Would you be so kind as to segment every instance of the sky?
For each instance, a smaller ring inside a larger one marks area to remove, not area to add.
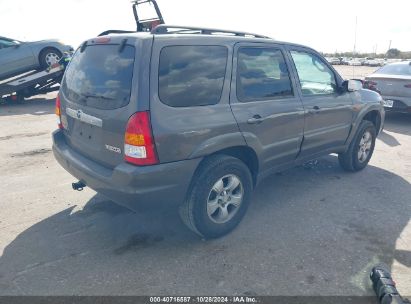
[[[157,0],[166,23],[172,24],[210,27],[259,33],[281,41],[293,42],[306,45],[323,52],[334,52],[353,51],[355,42],[355,32],[357,32],[356,52],[373,52],[382,53],[386,52],[391,42],[391,47],[406,51],[411,51],[411,0],[376,1],[366,0],[361,1],[353,0],[334,1],[318,0],[305,1],[299,0],[282,0],[278,1],[260,0],[243,1],[237,0]],[[135,25],[130,0],[0,0],[0,35],[20,40],[31,41],[52,38],[57,38],[75,47],[85,40],[91,38],[108,29],[120,29],[135,30]],[[147,9],[143,13],[148,14]]]

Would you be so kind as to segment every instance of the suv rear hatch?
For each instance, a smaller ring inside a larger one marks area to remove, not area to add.
[[[97,162],[106,167],[113,168],[124,160],[124,138],[127,121],[132,114],[138,111],[137,100],[141,57],[135,54],[141,53],[142,40],[121,36],[111,37],[107,36],[88,41],[76,51],[66,71],[59,94],[61,106],[61,117],[67,144],[75,151]]]

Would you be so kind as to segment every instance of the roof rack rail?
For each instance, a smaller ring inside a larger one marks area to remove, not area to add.
[[[273,39],[267,36],[257,34],[245,32],[233,31],[220,29],[208,28],[197,27],[185,26],[167,25],[161,24],[154,28],[151,32],[153,34],[203,34],[207,35],[220,34],[227,34],[236,36],[249,37]]]
[[[119,30],[109,30],[105,31],[99,34],[98,37],[111,34],[115,34],[132,33],[136,33],[136,31]]]

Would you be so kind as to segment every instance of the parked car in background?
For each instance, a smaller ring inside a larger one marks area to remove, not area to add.
[[[188,227],[202,237],[213,238],[226,234],[236,227],[243,217],[250,203],[253,189],[261,180],[273,173],[330,153],[338,153],[341,166],[348,171],[359,171],[366,167],[373,153],[376,137],[382,128],[385,116],[380,94],[364,89],[359,81],[344,80],[320,54],[313,49],[295,44],[280,42],[263,36],[232,32],[221,30],[159,25],[150,33],[113,35],[90,39],[74,55],[65,73],[56,103],[59,128],[53,135],[53,152],[59,163],[80,181],[72,185],[75,190],[87,185],[116,202],[134,210],[141,202],[179,204],[181,218]]]
[[[360,60],[355,58],[353,59],[352,59],[348,61],[348,65],[353,66],[361,66],[362,64]]]
[[[72,52],[73,48],[70,46],[63,43],[58,40],[46,40],[30,42],[25,42],[0,36],[0,79],[4,79],[18,75],[18,74],[38,69],[44,69],[60,60],[64,52]]]
[[[340,65],[341,63],[340,59],[338,58],[330,58],[330,59],[329,63],[333,65]]]
[[[366,62],[367,58],[357,58],[355,59],[361,63],[361,65],[366,65],[364,63]]]
[[[380,66],[380,62],[377,60],[373,58],[369,58],[363,62],[363,65],[367,66],[374,67]]]
[[[380,67],[381,66],[385,66],[383,65],[387,64],[387,60],[382,58],[379,58],[375,60],[379,61],[378,62]]]
[[[383,99],[384,107],[388,110],[399,112],[411,112],[411,60],[406,62],[393,63],[384,66],[365,78],[364,87],[378,91],[382,95]]]

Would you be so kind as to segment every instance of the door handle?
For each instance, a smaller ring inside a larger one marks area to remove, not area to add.
[[[320,111],[320,107],[319,106],[315,106],[310,110],[308,110],[308,113],[313,114],[315,114],[319,112]]]
[[[255,115],[251,118],[247,120],[247,123],[250,124],[259,124],[263,122],[265,120],[259,115],[257,114]]]

